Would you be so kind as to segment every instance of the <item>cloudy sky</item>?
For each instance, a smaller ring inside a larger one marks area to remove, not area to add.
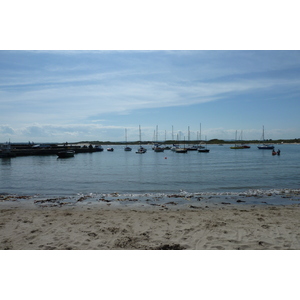
[[[143,140],[152,140],[157,126],[159,139],[171,139],[173,130],[174,138],[187,139],[190,127],[190,138],[195,139],[199,136],[200,124],[202,138],[234,139],[236,130],[243,133],[243,139],[261,139],[263,124],[266,138],[300,138],[300,51],[295,51],[0,51],[0,141],[25,142],[29,141],[42,142],[55,142],[91,140],[124,141],[124,132],[127,127],[128,139],[134,141],[139,139],[138,129],[141,124]]]
[[[266,138],[300,138],[300,51],[203,51],[0,51],[0,143],[5,141],[22,142],[32,141],[39,142],[70,142],[86,140],[120,141],[124,140],[124,132],[127,127],[128,139],[134,141],[139,139],[138,129],[141,124],[143,140],[152,140],[157,126],[159,139],[171,139],[173,130],[174,138],[187,139],[190,127],[190,138],[195,139],[199,136],[200,124],[202,138],[234,139],[236,130],[243,133],[243,139],[261,139],[263,124]]]

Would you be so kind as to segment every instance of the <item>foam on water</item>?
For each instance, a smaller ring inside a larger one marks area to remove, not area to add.
[[[177,193],[120,193],[116,192],[112,193],[86,193],[88,194],[79,193],[75,195],[47,197],[40,195],[27,196],[17,195],[0,195],[0,201],[5,202],[26,203],[44,207],[53,206],[81,206],[93,204],[116,207],[153,206],[159,206],[163,208],[174,207],[184,207],[197,208],[209,206],[237,204],[241,206],[246,205],[291,205],[300,204],[300,189],[270,189],[266,190],[258,189],[252,189],[241,192],[204,192],[192,193],[182,190]]]

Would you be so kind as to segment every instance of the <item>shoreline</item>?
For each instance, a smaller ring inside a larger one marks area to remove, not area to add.
[[[204,208],[227,205],[228,206],[264,206],[268,205],[279,206],[287,206],[300,204],[300,189],[277,189],[265,190],[258,189],[254,190],[229,192],[205,192],[191,193],[184,191],[169,193],[150,192],[148,193],[120,193],[116,192],[108,193],[89,193],[85,194],[81,193],[61,195],[45,195],[37,194],[33,195],[9,194],[4,193],[0,194],[0,205],[6,203],[18,206],[18,205],[38,207],[58,207],[67,206],[72,207],[89,205],[108,206],[117,208],[122,207],[159,207],[167,209],[174,207],[182,209],[193,208]]]
[[[237,203],[233,205],[223,204],[198,206],[176,205],[159,206],[141,205],[110,205],[106,202],[91,203],[82,201],[76,205],[49,206],[15,201],[1,201],[0,206],[0,250],[7,250],[159,250],[271,250],[300,249],[300,207],[297,201],[291,205],[250,205],[242,203]]]

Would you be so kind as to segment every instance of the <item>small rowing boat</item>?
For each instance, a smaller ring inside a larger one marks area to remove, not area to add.
[[[75,151],[73,150],[67,150],[65,151],[61,151],[57,153],[58,157],[61,158],[67,158],[74,157],[75,153]]]

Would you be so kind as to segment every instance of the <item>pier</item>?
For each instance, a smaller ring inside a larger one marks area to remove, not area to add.
[[[43,145],[43,144],[39,145],[31,144],[10,144],[10,151],[11,157],[20,156],[33,156],[53,155],[57,155],[58,152],[68,150],[72,150],[76,152],[74,153],[87,153],[100,152],[104,150],[101,146],[94,146],[90,144],[89,146],[83,145],[85,146],[66,144],[68,143],[60,145],[56,144],[47,144]]]

